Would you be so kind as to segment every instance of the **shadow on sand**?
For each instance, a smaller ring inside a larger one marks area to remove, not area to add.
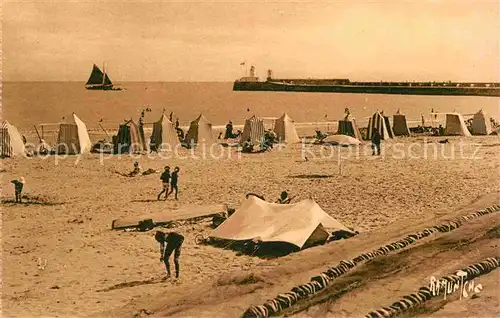
[[[143,285],[154,284],[167,282],[167,280],[163,278],[150,278],[152,279],[148,279],[140,281],[133,281],[121,283],[114,285],[110,287],[98,290],[96,291],[99,292],[106,292],[118,289],[120,289],[138,286]]]
[[[307,175],[304,174],[300,175],[293,175],[288,177],[293,178],[298,178],[307,179],[324,178],[329,178],[334,177],[334,175],[330,175],[316,174],[309,174]]]
[[[159,200],[158,201],[155,197],[155,199],[138,199],[132,200],[129,202],[134,202],[138,203],[137,202],[141,203],[156,202],[164,202],[165,200],[163,198]]]
[[[34,205],[49,206],[53,206],[62,205],[66,203],[64,202],[52,202],[46,199],[37,197],[31,197],[23,196],[23,200],[21,203],[17,203],[14,199],[2,199],[0,203],[2,205],[14,206],[17,205],[29,206]]]

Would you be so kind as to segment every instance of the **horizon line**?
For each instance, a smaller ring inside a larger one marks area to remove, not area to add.
[[[492,83],[499,84],[500,80],[496,81],[468,81],[446,80],[380,80],[355,80],[351,82],[379,82],[408,83],[413,83],[438,82],[465,83]],[[117,85],[124,83],[233,83],[237,80],[226,80],[228,81],[214,80],[211,81],[203,80],[190,81],[186,80],[149,80],[141,81],[137,80],[123,81],[117,81],[112,84]],[[86,81],[74,80],[2,80],[1,83],[86,83]],[[302,79],[321,80],[325,80],[329,78],[289,78],[292,79]],[[282,79],[289,79],[287,78],[279,78]]]

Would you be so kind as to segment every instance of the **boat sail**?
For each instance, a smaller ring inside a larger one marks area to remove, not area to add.
[[[100,70],[98,66],[94,64],[93,67],[92,71],[88,80],[86,84],[86,89],[91,90],[122,90],[119,88],[114,88],[112,83],[105,71],[104,72],[104,73]]]

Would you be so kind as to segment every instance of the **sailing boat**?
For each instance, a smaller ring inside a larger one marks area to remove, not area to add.
[[[86,84],[86,89],[91,90],[121,90],[121,88],[114,88],[112,83],[105,71],[104,69],[104,73],[103,73],[95,63],[93,67],[91,74]]]

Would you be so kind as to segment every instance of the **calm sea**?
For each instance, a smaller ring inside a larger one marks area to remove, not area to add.
[[[428,119],[432,109],[438,112],[450,112],[455,111],[467,114],[483,109],[490,117],[500,118],[500,98],[488,97],[432,96],[357,94],[267,92],[232,92],[232,83],[187,83],[165,82],[129,82],[120,84],[124,91],[88,91],[81,82],[7,82],[3,84],[2,117],[23,130],[32,129],[34,124],[60,122],[63,117],[69,118],[74,111],[87,125],[89,129],[98,129],[98,122],[102,119],[104,128],[115,128],[123,120],[133,118],[137,121],[141,110],[148,107],[153,110],[146,115],[146,122],[156,121],[164,108],[168,115],[172,110],[182,125],[186,125],[202,112],[214,125],[223,125],[230,119],[236,124],[242,124],[246,118],[254,114],[265,117],[278,117],[285,111],[297,122],[335,121],[342,117],[346,106],[360,123],[378,109],[387,115],[391,115],[399,109],[411,120],[421,121],[421,115]]]

